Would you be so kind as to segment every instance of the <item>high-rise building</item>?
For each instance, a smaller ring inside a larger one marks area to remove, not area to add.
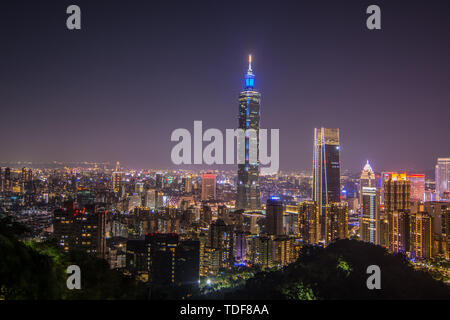
[[[389,249],[393,252],[400,252],[407,253],[410,248],[410,181],[407,180],[406,174],[400,174],[392,173],[385,176],[384,187],[384,200],[385,214],[387,215],[388,225]]]
[[[189,240],[181,241],[177,233],[153,233],[145,235],[145,241],[148,272],[148,279],[153,284],[168,286],[172,285],[185,286],[198,286],[200,270],[200,242],[196,240]]]
[[[273,268],[275,265],[274,256],[274,252],[273,237],[269,236],[260,236],[254,238],[255,243],[254,245],[255,255],[255,259],[253,263],[261,266],[262,270],[269,268]]]
[[[80,207],[77,203],[71,201],[65,203],[64,207],[54,211],[54,223],[53,221],[54,234],[60,247],[66,252],[73,250],[80,250],[101,258],[105,258],[106,244],[106,211],[96,205],[88,205]]]
[[[253,236],[249,238],[249,260],[251,264],[260,266],[262,270],[270,268],[283,266],[293,262],[297,259],[294,242],[295,239],[285,235],[277,237],[264,235],[265,236]]]
[[[244,163],[238,165],[237,193],[236,206],[237,209],[251,210],[260,209],[260,203],[259,164],[258,153],[259,155],[259,136],[260,114],[260,108],[261,94],[255,90],[255,77],[252,70],[251,62],[251,56],[249,56],[249,67],[245,79],[244,88],[239,97],[239,124],[238,128],[245,131],[245,143],[243,147],[245,148],[245,154]],[[256,146],[256,156],[252,156],[251,147]],[[257,134],[247,134],[249,129],[254,131]]]
[[[433,238],[432,233],[432,217],[426,213],[422,212],[411,214],[410,219],[410,235],[411,257],[418,259],[427,259],[431,258],[433,254],[432,247]]]
[[[117,171],[114,171],[112,175],[112,186],[113,190],[115,193],[119,193],[122,181],[122,173]]]
[[[224,205],[219,205],[217,208],[217,214],[218,218],[223,219],[227,224],[227,221],[231,221],[230,212],[230,208]]]
[[[6,167],[4,173],[4,177],[3,186],[4,192],[11,192],[12,190],[11,172],[9,167]]]
[[[28,168],[23,167],[21,173],[20,182],[23,184],[28,183],[26,182],[32,181],[32,170]]]
[[[389,222],[386,214],[385,216],[381,217],[379,223],[379,241],[380,241],[379,245],[385,248],[389,248]]]
[[[448,260],[450,260],[450,202],[425,202],[423,206],[426,213],[432,217],[433,250],[433,255],[440,255],[444,256]]]
[[[233,265],[234,261],[233,252],[234,254],[233,244],[234,240],[233,233],[233,227],[225,224],[225,222],[221,219],[217,219],[210,227],[210,248],[212,248],[216,255],[218,265],[219,263],[219,268],[225,268],[229,267]]]
[[[72,171],[71,180],[71,190],[74,195],[76,195],[78,188],[78,184],[76,174],[75,175]]]
[[[396,210],[401,211],[410,210],[410,181],[407,180],[406,174],[402,174],[390,173],[384,182],[384,203],[386,212],[391,212]]]
[[[359,199],[361,206],[362,204],[362,189],[365,187],[375,187],[376,185],[376,179],[375,174],[372,168],[369,163],[369,161],[368,160],[362,171],[360,176],[359,191]]]
[[[437,201],[441,200],[442,201],[450,201],[450,158],[438,158],[437,163],[435,167],[436,193]]]
[[[30,204],[32,203],[33,185],[32,169],[27,168],[23,167],[21,172],[20,181],[20,188],[21,192],[24,196],[23,195],[23,200],[25,204]]]
[[[441,235],[442,251],[444,255],[444,257],[448,260],[450,260],[450,208],[447,208],[442,215],[441,222]]]
[[[176,251],[175,280],[175,284],[179,286],[187,286],[194,287],[198,284],[200,271],[200,242],[197,240],[185,240],[180,242],[178,246]]]
[[[205,223],[208,225],[211,223],[212,219],[212,211],[211,207],[205,204],[203,204],[200,213],[200,221]]]
[[[399,174],[395,172],[382,172],[378,180],[378,185],[380,188],[380,204],[383,205],[384,205],[384,182],[387,180],[389,180],[391,175],[394,174]]]
[[[324,221],[325,215],[325,207],[330,203],[336,203],[340,202],[340,152],[339,129],[319,128],[315,128],[314,133],[313,168],[313,186],[312,190],[313,196],[312,195],[313,201],[317,203],[319,208],[321,239],[324,240],[326,231],[325,228],[326,222]]]
[[[135,184],[135,188],[134,192],[140,194],[142,194],[144,191],[144,183],[140,182],[136,182]]]
[[[155,185],[157,189],[161,189],[164,188],[164,178],[162,173],[157,173],[155,176]]]
[[[390,251],[396,253],[400,252],[405,254],[409,251],[410,247],[410,216],[409,212],[399,211],[396,210],[388,213],[388,227],[389,247]]]
[[[338,202],[334,203],[329,203],[325,208],[324,219],[325,229],[325,234],[324,238],[325,244],[329,244],[329,243],[340,239],[344,239],[348,238],[349,234],[348,227],[348,207],[347,203],[343,202]]]
[[[243,264],[247,259],[247,239],[248,233],[241,231],[236,231],[234,235],[234,258],[236,263],[239,264]]]
[[[143,203],[145,207],[152,209],[157,209],[163,206],[164,202],[163,198],[164,196],[162,192],[156,189],[147,189],[144,194],[144,196]]]
[[[127,206],[127,211],[131,211],[135,209],[133,208],[137,208],[142,206],[142,196],[136,193],[132,193],[134,194],[129,195],[127,199],[126,198]]]
[[[209,266],[210,268],[210,266],[208,258],[209,258],[209,251],[212,250],[209,245],[209,238],[207,233],[205,232],[201,232],[198,237],[200,245],[200,276],[202,277],[207,276],[210,272]]]
[[[411,191],[410,190],[411,196],[411,201],[424,201],[425,187],[425,174],[410,174],[406,176],[409,181],[410,181]]]
[[[79,190],[76,195],[76,204],[80,207],[85,207],[89,205],[91,206],[94,205],[95,201],[95,192],[85,189],[81,189],[83,190]]]
[[[147,262],[149,273],[149,281],[153,284],[168,286],[176,282],[175,281],[176,247],[177,249],[179,236],[176,234],[165,234],[153,233],[155,234],[146,235],[145,239],[147,250]]]
[[[318,205],[314,202],[310,201],[306,201],[299,204],[299,212],[298,216],[299,222],[298,222],[300,234],[302,241],[307,244],[318,244],[319,242],[320,231],[319,228],[319,212]]]
[[[294,249],[294,239],[284,235],[285,236],[276,237],[272,240],[273,246],[273,261],[275,265],[280,266],[284,266],[290,264],[296,260]]]
[[[267,200],[266,210],[265,225],[265,230],[267,235],[280,236],[284,234],[283,229],[283,204],[279,197],[272,197]]]
[[[126,245],[126,270],[135,277],[140,279],[144,281],[144,282],[148,281],[148,274],[147,249],[146,245],[145,240],[135,239],[128,239]]]
[[[289,235],[294,235],[299,236],[300,232],[299,223],[299,212],[298,205],[286,205],[285,208],[285,212],[283,217],[284,223],[284,234]]]
[[[359,225],[360,231],[360,240],[362,241],[369,242],[375,244],[380,244],[379,233],[379,211],[380,195],[379,191],[377,187],[362,187],[361,193],[362,203],[362,207],[360,221]]]
[[[188,176],[184,178],[184,191],[187,193],[191,193],[192,191],[192,180],[191,176]]]
[[[216,200],[216,175],[214,174],[208,173],[202,175],[202,187],[201,200],[204,201],[212,200]]]

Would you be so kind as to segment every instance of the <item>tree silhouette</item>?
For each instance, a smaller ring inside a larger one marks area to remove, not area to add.
[[[148,290],[145,285],[115,270],[111,270],[107,262],[82,252],[72,252],[68,254],[63,253],[59,250],[55,241],[50,241],[39,243],[29,241],[23,242],[18,240],[18,236],[23,234],[26,230],[20,225],[11,222],[9,218],[0,220],[0,280],[0,299],[12,300],[35,299],[55,300],[56,299],[148,299]],[[68,276],[66,272],[68,266],[73,264],[80,266],[82,290],[67,290],[66,281]]]
[[[325,248],[314,246],[305,246],[302,250],[299,259],[294,263],[278,271],[260,273],[247,281],[245,285],[236,290],[228,291],[223,297],[227,299],[295,299],[305,300],[316,299],[450,299],[450,287],[444,283],[433,279],[429,273],[422,271],[415,270],[404,255],[396,254],[390,254],[383,247],[355,240],[339,240]],[[370,274],[366,274],[369,265],[376,265],[380,267],[381,273],[381,290],[368,290],[366,282]]]

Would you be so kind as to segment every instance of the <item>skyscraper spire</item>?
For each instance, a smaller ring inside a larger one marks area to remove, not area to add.
[[[363,171],[364,171],[368,172],[373,173],[373,170],[370,165],[368,159],[366,163],[366,164],[363,169]]]
[[[250,53],[249,58],[249,65],[247,73],[245,75],[245,89],[250,89],[250,90],[254,88],[254,85],[255,77],[252,71],[252,56]]]

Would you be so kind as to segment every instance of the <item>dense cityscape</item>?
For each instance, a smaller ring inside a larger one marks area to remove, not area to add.
[[[7,217],[29,229],[20,239],[26,242],[43,243],[52,240],[63,254],[78,251],[106,261],[110,268],[151,287],[183,289],[177,298],[206,295],[241,284],[259,272],[281,270],[298,260],[304,247],[326,247],[339,240],[353,239],[379,246],[393,253],[402,253],[413,267],[430,272],[436,280],[449,283],[450,277],[450,157],[436,158],[435,177],[419,172],[382,172],[372,169],[369,159],[358,172],[346,172],[341,169],[339,128],[314,128],[313,148],[313,167],[308,171],[260,175],[259,161],[251,162],[248,145],[249,135],[246,136],[245,163],[237,165],[237,171],[209,170],[164,170],[128,168],[119,162],[97,163],[92,162],[39,164],[28,162],[6,163],[1,167],[0,212],[3,218]],[[261,94],[255,88],[255,77],[250,63],[239,98],[239,129],[259,131]]]
[[[2,40],[0,84],[0,309],[20,317],[21,312],[32,311],[33,316],[93,316],[92,309],[104,318],[119,319],[139,316],[181,319],[254,317],[279,319],[291,311],[297,318],[311,313],[318,317],[386,315],[386,308],[374,301],[412,300],[411,307],[395,303],[394,311],[402,318],[415,318],[419,309],[445,312],[446,306],[421,307],[426,300],[450,300],[450,152],[449,147],[450,89],[450,2],[441,0],[251,1],[103,1],[5,1],[0,12],[0,36]]]

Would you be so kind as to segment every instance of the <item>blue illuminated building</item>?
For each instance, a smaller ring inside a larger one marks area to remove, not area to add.
[[[238,164],[238,174],[236,208],[238,209],[251,210],[260,209],[259,163],[258,157],[259,149],[259,134],[260,112],[260,104],[261,96],[259,92],[255,90],[255,77],[252,70],[251,59],[251,54],[249,57],[249,67],[244,79],[244,87],[239,96],[239,124],[238,128],[242,129],[246,132],[245,137],[245,163]],[[252,146],[257,154],[253,158],[251,155]],[[249,129],[253,129],[255,134],[250,134]]]

